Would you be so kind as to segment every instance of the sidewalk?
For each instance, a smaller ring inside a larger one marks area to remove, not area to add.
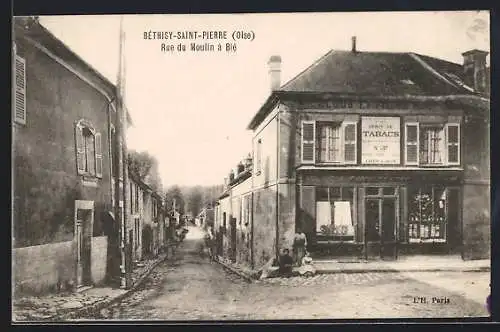
[[[157,258],[141,261],[139,266],[134,269],[132,273],[132,287],[127,290],[117,288],[105,287],[94,287],[84,291],[76,293],[69,293],[50,294],[42,296],[23,297],[13,300],[12,311],[12,322],[55,321],[75,318],[80,314],[99,310],[115,302],[119,301],[129,294],[137,289],[156,266],[162,262],[167,258],[167,254],[160,254]]]
[[[490,271],[490,260],[475,260],[465,261],[459,256],[452,255],[450,256],[420,256],[411,256],[401,257],[394,261],[361,261],[361,260],[350,262],[343,261],[318,259],[313,261],[318,273],[345,273],[368,272],[436,272],[440,271],[467,272],[479,271],[484,272]]]
[[[380,272],[398,272],[402,273],[411,272],[490,272],[490,260],[476,260],[466,261],[462,260],[460,256],[409,256],[401,257],[395,261],[364,261],[360,260],[348,262],[344,260],[335,260],[317,259],[312,262],[314,266],[317,274],[351,273]],[[257,272],[232,262],[224,257],[218,256],[217,261],[226,268],[243,278],[249,282],[256,280]]]

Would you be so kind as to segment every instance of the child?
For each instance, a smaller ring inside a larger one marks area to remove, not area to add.
[[[279,272],[280,276],[288,277],[292,276],[293,259],[292,258],[289,254],[289,249],[285,248],[280,256],[279,261]]]

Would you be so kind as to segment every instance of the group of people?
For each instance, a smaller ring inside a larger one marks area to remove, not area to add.
[[[293,275],[293,269],[294,265],[298,267],[297,271],[299,275],[310,276],[315,274],[315,270],[312,264],[312,259],[307,251],[307,235],[299,228],[294,236],[292,246],[292,257],[290,254],[290,248],[283,248],[281,252],[276,259],[273,260],[272,265],[278,267],[277,273],[281,276],[285,277],[289,277]],[[204,247],[207,248],[210,260],[215,260],[215,236],[211,227],[208,227],[204,237]]]
[[[312,259],[307,251],[307,237],[303,231],[299,228],[295,234],[293,239],[292,248],[293,258],[290,254],[290,250],[288,248],[284,248],[279,256],[278,263],[277,261],[279,267],[278,270],[279,275],[285,277],[289,277],[293,275],[293,268],[294,264],[299,267],[298,271],[297,271],[299,275],[309,276],[314,275],[315,271],[312,265]]]

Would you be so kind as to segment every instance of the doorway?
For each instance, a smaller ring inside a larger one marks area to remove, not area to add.
[[[397,248],[398,198],[395,191],[381,190],[376,192],[372,191],[373,197],[368,194],[365,201],[365,254],[366,258],[380,258],[386,260],[392,260],[397,259]]]
[[[233,262],[237,261],[236,260],[237,246],[236,242],[237,240],[236,226],[237,222],[236,218],[232,217],[231,216],[230,223],[230,229],[231,253],[230,257]]]
[[[91,244],[93,225],[93,201],[75,201],[75,224],[74,239],[76,247],[76,284],[77,288],[90,285],[92,283],[91,272]]]

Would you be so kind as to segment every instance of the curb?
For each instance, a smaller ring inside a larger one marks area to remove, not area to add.
[[[155,268],[161,263],[165,261],[168,257],[166,254],[165,257],[161,258],[156,262],[134,283],[130,289],[126,290],[126,292],[117,296],[113,298],[109,298],[98,302],[86,307],[81,308],[70,312],[61,314],[57,314],[51,317],[41,320],[44,321],[48,321],[67,320],[75,318],[75,316],[84,315],[88,315],[92,313],[100,310],[117,302],[119,302],[132,293],[141,285]]]
[[[223,262],[217,257],[214,261],[220,264],[225,268],[229,270],[233,273],[236,274],[242,278],[247,282],[249,283],[253,283],[254,281],[254,279],[250,276],[246,274]]]
[[[355,273],[397,273],[420,272],[489,272],[492,270],[488,267],[478,267],[480,268],[457,269],[436,268],[432,269],[420,269],[416,268],[410,269],[392,269],[388,268],[384,269],[349,269],[337,270],[339,269],[331,270],[326,269],[324,270],[317,269],[316,272],[318,274],[326,274]]]

